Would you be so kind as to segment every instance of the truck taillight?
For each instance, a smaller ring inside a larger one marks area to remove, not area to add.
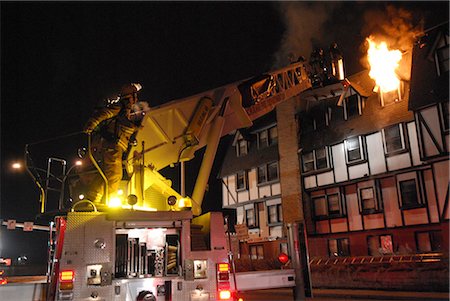
[[[231,298],[231,292],[228,290],[221,290],[223,291],[219,291],[219,300],[230,300]]]
[[[232,300],[232,293],[230,289],[230,267],[229,263],[218,263],[217,266],[217,288],[218,292],[219,300]]]
[[[59,274],[59,282],[60,280],[59,288],[61,291],[68,290],[72,290],[73,288],[73,284],[75,276],[75,274],[73,270],[61,270]]]

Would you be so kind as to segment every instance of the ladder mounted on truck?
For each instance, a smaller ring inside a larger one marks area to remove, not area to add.
[[[133,175],[130,181],[131,185],[129,191],[137,196],[139,204],[148,207],[155,206],[145,199],[146,191],[150,188],[157,190],[166,198],[176,196],[177,202],[174,208],[180,210],[181,199],[184,206],[191,207],[194,215],[199,215],[205,190],[220,139],[237,129],[251,126],[254,120],[270,112],[280,103],[312,87],[304,63],[298,62],[275,71],[220,87],[189,97],[172,101],[151,109],[145,116],[142,122],[142,126],[136,137],[137,142],[129,153],[127,160],[127,170]],[[182,195],[172,189],[158,172],[168,166],[174,166],[181,162],[188,161],[194,158],[194,152],[206,146],[206,149],[191,199]]]

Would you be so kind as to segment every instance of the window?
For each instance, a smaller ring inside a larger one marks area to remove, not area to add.
[[[402,209],[407,209],[416,208],[421,206],[421,203],[417,192],[417,188],[416,179],[410,179],[408,180],[400,181],[399,183],[400,193],[402,205]]]
[[[328,202],[328,215],[340,215],[341,211],[340,207],[339,194],[332,194],[334,195],[329,195],[327,196]]]
[[[344,102],[344,119],[347,120],[355,116],[359,116],[361,113],[360,106],[361,108],[361,99],[359,95],[360,94],[354,94],[346,98]]]
[[[248,175],[246,171],[239,171],[236,176],[236,190],[243,190],[248,189],[248,184],[247,186],[248,180]]]
[[[362,138],[363,137],[360,136],[351,138],[345,140],[345,144],[346,154],[347,163],[351,163],[360,161],[364,159],[364,156],[362,142]]]
[[[401,92],[403,83],[400,81],[399,88],[388,92],[383,92],[380,90],[379,95],[381,102],[381,104],[384,108],[384,106],[398,102],[402,100],[402,97]]]
[[[449,46],[447,45],[445,46],[440,48],[436,50],[438,60],[439,68],[439,75],[449,71]]]
[[[267,165],[267,179],[269,182],[272,181],[278,180],[278,163],[276,162],[274,162]]]
[[[435,58],[437,67],[438,75],[440,76],[445,73],[449,71],[449,36],[446,34],[444,34],[443,37],[437,46]]]
[[[403,132],[403,128],[401,124],[397,124],[386,128],[382,130],[384,141],[385,150],[386,154],[391,154],[405,149],[405,145]]]
[[[279,179],[278,172],[278,162],[273,162],[268,164],[259,166],[257,170],[258,176],[258,184],[264,183],[267,182],[275,181]]]
[[[323,148],[316,150],[315,151],[316,162],[316,166],[318,170],[326,168],[328,168],[328,161],[327,148],[323,147],[325,148]]]
[[[328,241],[328,245],[329,255],[332,256],[350,256],[349,243],[349,242],[348,238],[341,238],[337,239],[329,239]]]
[[[328,168],[330,168],[330,163],[329,156],[328,147],[322,147],[324,148],[317,149],[302,155],[303,168],[303,172],[309,172],[315,170],[320,170]]]
[[[302,155],[303,168],[303,172],[307,172],[312,171],[315,169],[314,159],[314,155],[313,151],[312,151]]]
[[[254,260],[257,259],[263,259],[264,257],[264,250],[263,245],[250,245],[249,248],[250,254],[250,258]]]
[[[449,119],[450,115],[449,106],[449,102],[443,102],[442,104],[441,102],[441,107],[442,123],[444,132],[449,132]]]
[[[361,213],[366,214],[376,213],[380,211],[380,205],[377,199],[376,190],[372,187],[368,187],[364,188],[360,188],[359,191],[359,196]]]
[[[442,247],[442,236],[441,231],[430,231],[426,232],[415,232],[417,244],[417,251],[422,253],[429,252],[441,251]]]
[[[282,212],[282,208],[281,204],[277,204],[275,205],[270,205],[266,208],[268,208],[268,223],[271,224],[281,223],[283,220]]]
[[[237,156],[243,156],[247,154],[248,152],[248,142],[242,138],[238,140],[236,146]]]
[[[258,143],[258,148],[263,148],[277,143],[278,139],[277,127],[275,126],[274,126],[267,129],[261,131],[257,133]]]
[[[246,223],[248,228],[255,228],[258,226],[257,222],[256,211],[254,207],[246,209],[245,208]]]
[[[393,254],[393,243],[392,236],[390,235],[380,235],[378,236],[368,236],[368,243],[369,255],[374,256],[378,256],[382,255]]]
[[[341,204],[340,195],[339,193],[330,194],[321,196],[314,197],[312,198],[314,211],[314,217],[318,219],[324,219],[336,217],[342,217],[344,214]]]

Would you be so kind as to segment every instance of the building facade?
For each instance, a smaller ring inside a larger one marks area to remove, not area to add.
[[[399,65],[400,84],[396,90],[386,93],[377,88],[375,81],[370,78],[367,70],[348,76],[342,81],[319,86],[289,100],[296,103],[298,134],[298,158],[289,158],[300,162],[301,193],[298,197],[307,233],[309,257],[378,256],[402,254],[433,253],[449,254],[449,113],[448,102],[449,38],[448,23],[429,30],[421,39],[416,41],[413,51],[404,53]],[[288,251],[283,230],[283,212],[288,212],[289,208],[282,208],[282,197],[280,181],[280,151],[275,117],[271,115],[261,118],[249,129],[237,131],[223,163],[220,175],[223,185],[223,207],[236,209],[239,255],[253,259],[274,258],[281,252]]]

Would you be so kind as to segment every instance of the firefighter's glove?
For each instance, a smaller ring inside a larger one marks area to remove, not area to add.
[[[87,134],[91,134],[93,131],[94,130],[93,127],[88,124],[84,127],[83,132]]]

